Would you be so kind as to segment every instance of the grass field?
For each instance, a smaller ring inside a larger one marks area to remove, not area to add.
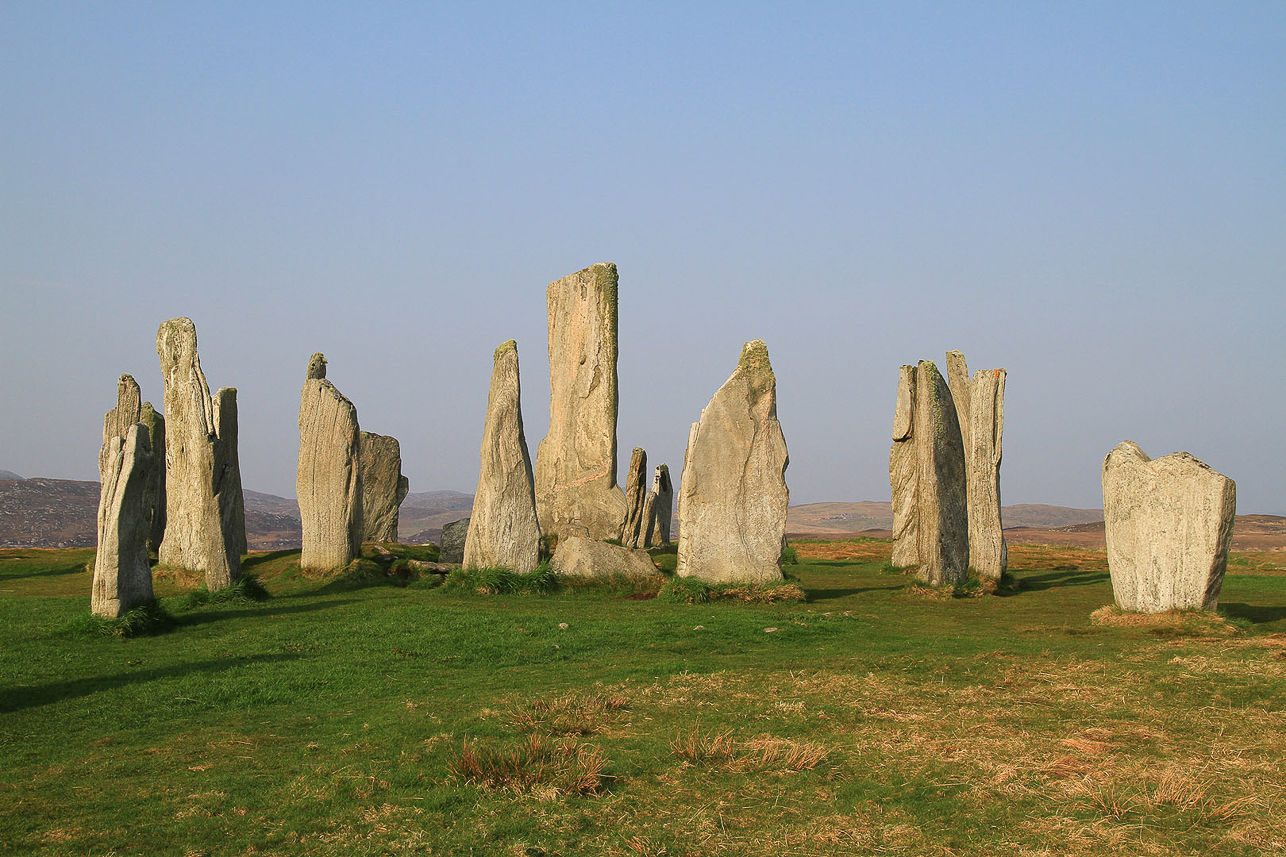
[[[548,594],[489,595],[366,571],[347,579],[315,580],[298,572],[296,551],[255,555],[246,563],[271,593],[267,599],[198,603],[184,579],[157,580],[175,625],[165,633],[127,638],[97,634],[87,621],[92,551],[2,551],[0,570],[0,852],[26,855],[396,855],[411,854],[588,855],[978,855],[1261,854],[1286,852],[1286,579],[1269,555],[1232,563],[1220,603],[1226,621],[1180,616],[1147,624],[1095,625],[1089,615],[1112,600],[1102,551],[1015,547],[1010,559],[1021,588],[1005,596],[932,600],[906,591],[907,578],[884,570],[890,545],[870,540],[797,545],[801,563],[789,568],[809,597],[800,605],[678,604],[617,588],[565,587]]]

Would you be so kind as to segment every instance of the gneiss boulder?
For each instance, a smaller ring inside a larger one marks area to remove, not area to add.
[[[617,448],[617,270],[613,263],[600,263],[548,284],[547,295],[551,397],[549,434],[539,443],[534,471],[539,518],[543,533],[560,535],[580,535],[594,539],[618,538],[627,511],[625,496],[616,484]]]
[[[679,538],[676,575],[712,582],[765,582],[782,579],[780,564],[789,495],[784,476],[789,460],[785,441],[776,414],[775,380],[765,343],[755,339],[744,346],[735,372],[715,394],[690,432],[678,498]]]
[[[445,524],[442,529],[439,562],[461,564],[463,560],[470,518],[466,518]]]
[[[364,542],[390,543],[398,540],[399,509],[409,490],[409,480],[401,474],[400,445],[396,438],[361,431],[361,477],[363,506]]]
[[[664,577],[654,564],[646,550],[635,549],[580,537],[570,536],[559,539],[550,566],[560,576],[584,578],[601,578],[624,577],[635,579],[653,579],[660,582]]]
[[[315,353],[310,359],[302,392],[299,418],[300,446],[296,486],[302,526],[301,568],[330,571],[343,568],[359,554],[363,534],[360,431],[356,407],[326,379],[326,362],[322,353]]]
[[[229,411],[235,416],[235,391],[230,397],[222,390],[218,402],[212,397],[200,365],[195,327],[189,318],[174,318],[159,325],[157,344],[164,386],[166,527],[159,553],[160,565],[202,572],[209,590],[224,589],[239,577],[241,549],[244,538],[244,521],[236,522],[240,484],[235,447],[235,417],[229,422]],[[232,429],[232,437],[224,438],[219,431]]]
[[[958,417],[965,451],[969,540],[969,564],[983,577],[999,580],[1007,568],[1007,545],[1003,535],[1001,516],[1000,484],[1006,369],[979,370],[970,378],[964,356],[960,351],[947,352],[948,382]]]
[[[1106,538],[1109,568],[1116,603],[1122,610],[1153,613],[1174,609],[1215,609],[1226,569],[1236,507],[1236,484],[1186,452],[1177,452],[1152,461],[1135,443],[1126,440],[1105,457],[1102,476]]]
[[[465,568],[504,567],[519,573],[531,572],[538,565],[540,537],[532,469],[521,418],[519,366],[516,342],[509,340],[498,347],[493,356],[493,368],[480,454],[480,474],[469,522],[463,562]]]

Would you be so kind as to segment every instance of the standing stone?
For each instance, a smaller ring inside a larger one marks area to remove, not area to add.
[[[1004,393],[1006,369],[978,370],[970,380],[964,355],[958,351],[947,352],[949,387],[955,404],[965,450],[970,564],[983,577],[999,580],[1007,568],[1007,545],[1003,535],[1000,496],[1000,471],[1004,414]]]
[[[208,590],[225,589],[240,576],[240,553],[235,532],[225,532],[225,509],[235,508],[234,494],[238,493],[239,475],[236,471],[235,426],[229,426],[234,436],[227,441],[220,435],[218,423],[227,416],[212,398],[198,358],[195,326],[189,318],[175,318],[160,324],[156,343],[164,384],[166,487],[166,527],[159,553],[160,565],[203,572]]]
[[[302,525],[302,550],[300,564],[304,569],[335,570],[347,566],[359,553],[363,534],[360,432],[356,407],[326,379],[326,362],[322,353],[314,353],[310,359],[302,392],[299,418],[300,448],[297,472],[297,495]]]
[[[632,452],[630,466],[625,486],[625,494],[627,505],[627,514],[619,534],[619,539],[624,546],[632,548],[645,547],[647,543],[640,541],[646,537],[646,525],[644,517],[644,511],[647,489],[645,476],[646,464],[646,453],[644,449],[636,447]]]
[[[441,548],[439,554],[439,562],[446,563],[462,563],[470,520],[467,516],[466,518],[446,524],[442,527],[441,542]]]
[[[1132,441],[1124,441],[1107,455],[1103,467],[1104,515],[1109,569],[1116,603],[1122,610],[1152,613],[1175,609],[1215,609],[1225,573],[1236,508],[1236,484],[1186,452],[1177,452],[1153,461]]]
[[[158,553],[164,537],[166,521],[166,489],[164,456],[165,452],[165,418],[148,402],[143,402],[139,422],[145,426],[148,434],[149,446],[157,460],[156,466],[151,468],[150,504],[148,548],[152,551]]]
[[[141,391],[135,379],[130,374],[123,374],[118,378],[117,405],[106,413],[104,420],[103,438],[104,442],[113,437],[124,438],[131,427],[140,421],[142,413]]]
[[[246,554],[247,547],[243,490],[239,468],[239,442],[237,392],[235,388],[219,388],[214,397],[214,411],[216,432],[221,439],[225,452],[222,482],[226,487],[220,494],[221,517],[229,551],[239,556]]]
[[[679,539],[676,575],[712,582],[766,582],[783,579],[780,563],[789,495],[784,476],[789,461],[786,444],[776,414],[775,378],[765,343],[755,339],[744,346],[735,372],[715,394],[690,432],[679,493]]]
[[[547,294],[551,393],[549,434],[539,443],[535,468],[539,519],[544,533],[603,539],[618,537],[627,509],[625,497],[616,484],[617,362],[617,269],[613,263],[600,263],[548,284]]]
[[[400,445],[396,438],[361,431],[361,473],[364,533],[363,542],[397,543],[400,505],[409,491],[409,480],[401,474]]]
[[[965,456],[957,414],[948,385],[932,361],[920,361],[916,369],[915,398],[912,435],[917,459],[916,490],[916,514],[918,578],[932,585],[951,585],[963,582],[967,577],[969,565],[969,542]]]
[[[498,347],[493,356],[493,368],[481,448],[479,481],[469,522],[463,561],[464,568],[504,567],[520,574],[535,570],[539,560],[540,530],[538,522],[532,467],[523,430],[520,406],[519,364],[516,342],[511,339]]]
[[[643,515],[645,529],[639,547],[650,547],[667,546],[671,539],[671,522],[673,502],[673,490],[667,464],[661,464],[655,469],[652,487],[645,500]]]
[[[893,527],[893,543],[891,563],[895,568],[908,568],[919,564],[917,515],[918,511],[917,502],[918,459],[914,436],[916,389],[916,366],[903,365],[900,370],[893,430],[893,443],[890,455],[890,481],[892,493]]]
[[[147,428],[140,424],[134,424],[125,429],[124,437],[113,434],[105,438],[99,454],[100,496],[97,520],[98,536],[91,596],[91,610],[95,615],[110,618],[120,617],[134,607],[153,598],[152,577],[147,548],[147,541],[151,526],[152,480],[149,474],[159,463],[149,447]]]

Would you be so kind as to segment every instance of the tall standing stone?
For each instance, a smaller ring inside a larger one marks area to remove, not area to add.
[[[540,537],[532,467],[523,429],[520,405],[519,363],[516,342],[509,340],[498,347],[493,356],[493,368],[480,454],[480,474],[469,522],[463,561],[464,568],[504,567],[520,573],[531,572],[538,565]]]
[[[1126,440],[1105,457],[1102,476],[1105,526],[1109,568],[1116,604],[1124,610],[1151,613],[1175,609],[1215,609],[1222,586],[1236,510],[1236,484],[1186,452],[1177,452],[1152,461],[1135,443]]]
[[[782,579],[780,564],[789,495],[784,476],[790,458],[776,413],[775,378],[765,343],[755,339],[744,346],[735,372],[716,393],[691,429],[679,492],[679,539],[676,575],[714,582],[765,582]]]
[[[326,379],[326,361],[322,353],[314,353],[310,359],[302,392],[299,418],[300,446],[296,486],[302,526],[301,568],[331,571],[343,568],[359,555],[363,535],[360,432],[356,407]]]
[[[967,578],[969,563],[969,543],[966,475],[963,441],[955,408],[948,385],[932,361],[920,361],[916,370],[916,394],[913,435],[917,454],[916,494],[917,498],[916,526],[917,530],[918,578],[933,585],[948,585],[962,582]]]
[[[225,507],[235,507],[233,496],[239,490],[239,475],[236,471],[235,430],[230,444],[219,434],[216,406],[199,363],[195,326],[189,318],[176,318],[160,324],[156,343],[164,384],[163,400],[166,419],[166,527],[159,553],[160,565],[202,572],[209,590],[224,589],[240,576],[240,553],[234,531],[225,533]]]
[[[660,464],[655,470],[652,486],[645,500],[643,515],[645,529],[639,547],[650,547],[667,546],[671,539],[671,524],[673,504],[673,489],[667,464]]]
[[[398,540],[399,509],[409,490],[409,481],[401,472],[400,445],[396,438],[361,431],[361,470],[364,534],[363,542],[393,543]]]
[[[547,295],[551,394],[549,434],[539,443],[534,473],[540,524],[545,533],[603,539],[617,537],[627,512],[625,497],[616,484],[616,428],[618,409],[617,376],[617,269],[613,263],[600,263],[548,284]]]
[[[214,411],[216,431],[221,440],[225,454],[223,483],[227,486],[220,494],[220,505],[225,537],[228,541],[228,550],[239,556],[245,554],[247,550],[243,488],[239,468],[239,439],[237,393],[236,388],[221,388],[214,394]]]
[[[632,450],[631,460],[625,487],[625,494],[627,506],[627,513],[619,534],[619,539],[624,546],[634,548],[647,546],[639,540],[646,537],[646,526],[644,515],[647,494],[646,473],[646,453],[644,449],[637,447]]]
[[[99,455],[100,497],[97,519],[98,540],[91,593],[91,611],[98,616],[116,618],[153,597],[152,578],[146,542],[151,528],[152,481],[149,474],[160,463],[149,447],[146,427],[137,423],[124,428],[124,438],[114,433],[106,436]],[[122,429],[120,425],[108,427],[115,431]],[[139,407],[136,399],[132,407]]]
[[[164,537],[166,519],[165,440],[165,418],[148,402],[143,402],[139,421],[147,430],[150,449],[156,457],[157,463],[150,471],[151,475],[150,500],[148,548],[158,553]]]
[[[908,568],[919,564],[917,519],[918,513],[917,485],[919,468],[914,434],[917,368],[911,365],[903,365],[900,369],[892,436],[893,440],[890,456],[890,480],[892,496],[893,526],[893,543],[891,563],[895,568]]]
[[[964,356],[960,351],[947,352],[948,384],[955,404],[965,450],[970,564],[981,576],[998,580],[1007,569],[1007,545],[1004,538],[1001,517],[1000,482],[1006,369],[979,370],[970,378]]]

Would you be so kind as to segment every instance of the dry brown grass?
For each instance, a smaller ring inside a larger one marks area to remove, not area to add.
[[[598,693],[573,693],[547,700],[539,699],[509,705],[506,711],[506,718],[509,724],[524,731],[561,735],[591,735],[602,731],[606,725],[615,721],[629,708],[629,700],[623,694],[612,692]]]
[[[771,736],[762,736],[742,741],[734,739],[730,731],[705,734],[698,728],[691,732],[675,736],[670,742],[670,753],[690,766],[715,765],[733,771],[782,771],[797,772],[814,769],[831,756],[831,750],[815,743],[797,741]]]
[[[1066,571],[1108,572],[1106,550],[1098,549],[1043,545],[1012,545],[1008,545],[1008,565],[1010,569],[1040,569]]]
[[[508,790],[520,793],[534,793],[541,797],[556,798],[565,795],[594,796],[605,790],[608,779],[605,775],[607,759],[589,744],[581,744],[570,738],[555,740],[544,735],[533,733],[515,746],[498,749],[467,741],[448,765],[448,769],[458,780],[490,790]]]
[[[1208,611],[1186,610],[1171,610],[1159,613],[1143,613],[1124,611],[1112,604],[1095,610],[1090,617],[1094,624],[1106,626],[1140,628],[1162,635],[1173,635],[1231,637],[1240,634],[1241,630],[1219,614]]]
[[[891,559],[892,541],[871,539],[853,539],[838,541],[815,542],[792,541],[791,546],[795,548],[800,559],[819,560],[845,560],[861,562],[886,562]]]

